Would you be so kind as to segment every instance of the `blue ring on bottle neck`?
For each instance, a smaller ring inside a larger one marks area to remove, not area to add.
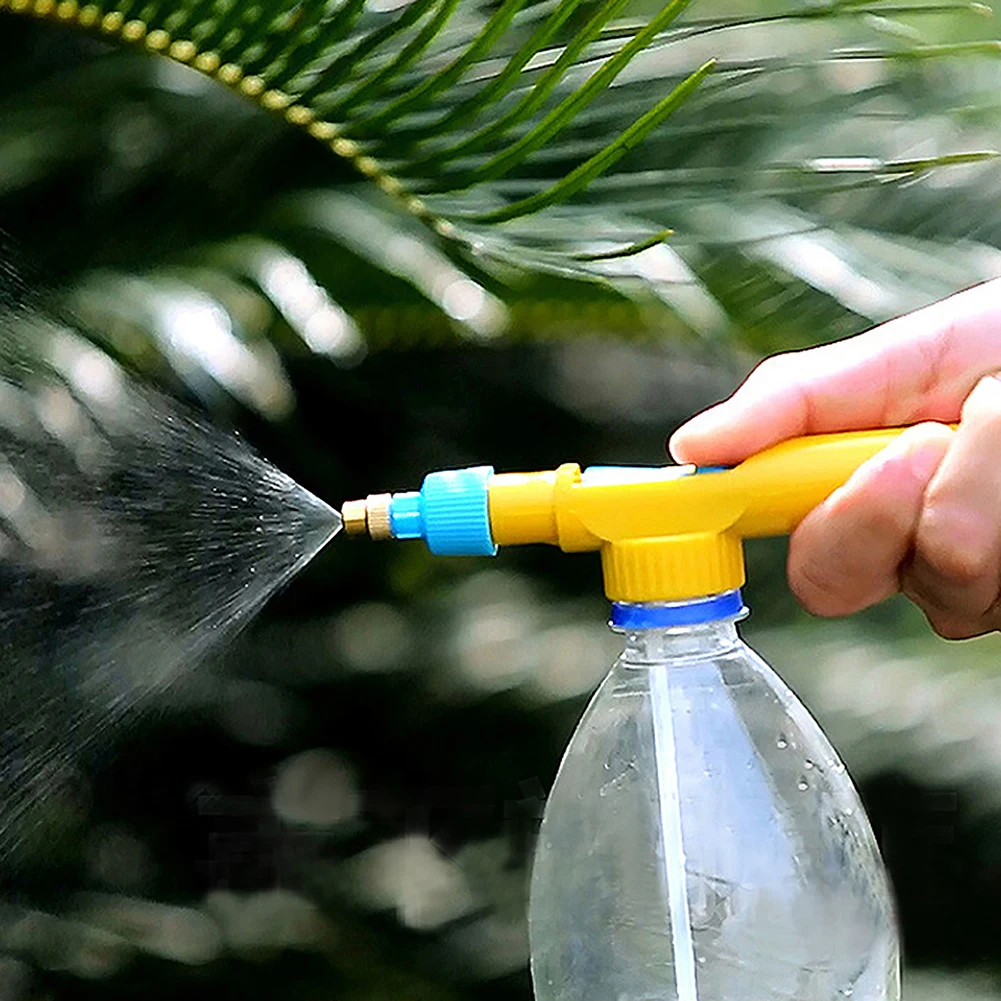
[[[715,621],[741,618],[745,612],[741,591],[736,589],[719,594],[684,602],[658,603],[653,602],[635,603],[616,602],[612,604],[610,624],[614,627],[627,630],[633,629],[664,628],[703,624]]]

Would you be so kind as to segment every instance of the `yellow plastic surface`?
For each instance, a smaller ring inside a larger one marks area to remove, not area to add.
[[[642,469],[625,482],[587,482],[576,465],[568,464],[555,471],[493,475],[488,488],[492,535],[498,546],[539,542],[557,545],[565,551],[601,550],[607,597],[617,601],[659,601],[682,600],[739,588],[745,579],[742,545],[743,538],[789,534],[804,516],[847,480],[857,467],[889,445],[904,428],[795,438],[762,452],[727,471],[699,473],[666,466],[660,475]]]

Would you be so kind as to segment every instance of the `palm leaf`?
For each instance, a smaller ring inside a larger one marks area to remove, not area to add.
[[[644,51],[659,83],[675,94],[650,108],[625,111],[642,133],[651,132],[690,97],[710,68],[703,58],[694,62],[684,54],[709,36],[717,46],[733,49],[732,37],[753,27],[786,28],[799,23],[854,21],[881,11],[884,5],[841,0],[817,8],[781,10],[763,17],[737,16],[679,20],[690,0],[673,0],[646,21],[628,25],[614,23],[622,3],[610,0],[575,31],[568,31],[579,0],[549,4],[507,0],[490,13],[479,4],[413,3],[389,14],[367,10],[361,0],[306,5],[277,0],[257,5],[196,0],[146,3],[130,0],[79,7],[74,0],[3,0],[9,10],[72,22],[194,65],[306,129],[440,233],[471,243],[463,221],[485,215],[481,210],[465,211],[455,198],[441,204],[426,192],[471,189],[503,204],[487,211],[484,218],[497,222],[539,210],[583,188],[586,182],[606,172],[624,151],[621,115],[632,85],[611,96],[608,89]],[[615,129],[589,130],[593,140],[571,183],[565,170],[528,199],[508,199],[492,182],[518,171],[536,152],[572,127],[581,112],[602,96],[615,112]],[[786,75],[807,64],[780,53],[765,59],[733,60],[720,66],[717,94],[738,89],[749,79]],[[853,58],[894,61],[938,59],[956,51],[955,46],[910,45],[885,52],[861,48]],[[970,9],[969,3],[927,5],[886,4],[882,18]],[[443,165],[476,153],[483,158],[458,171],[444,172]],[[925,169],[949,164],[933,156]]]
[[[287,133],[280,121],[302,128],[368,181],[331,171],[328,189],[260,191],[253,225],[223,220],[218,239],[165,257],[150,243],[144,273],[85,275],[70,298],[96,339],[123,355],[106,330],[115,323],[134,331],[125,354],[142,367],[158,356],[177,372],[200,368],[196,358],[168,357],[156,306],[182,294],[227,316],[227,336],[247,345],[265,389],[253,394],[231,382],[225,392],[277,416],[279,365],[266,340],[350,362],[364,337],[373,347],[413,336],[359,327],[357,316],[376,316],[328,256],[395,277],[405,311],[412,293],[441,315],[435,330],[473,339],[525,329],[511,282],[526,271],[605,284],[610,317],[623,298],[668,306],[685,327],[706,336],[742,336],[761,349],[846,333],[998,272],[999,218],[988,192],[995,174],[992,132],[999,123],[997,46],[977,4],[837,1],[804,7],[789,0],[749,12],[675,0],[646,18],[622,19],[623,3],[419,0],[391,11],[358,3],[126,2],[103,6],[0,0],[0,9],[71,23],[185,64],[270,110],[274,127],[199,88],[189,69],[167,74],[163,60],[105,59],[28,88],[0,110],[0,144],[6,169],[0,172],[0,198],[99,157],[99,105],[138,82],[192,138],[164,150],[163,169],[211,187],[215,163],[247,161],[246,170]],[[202,366],[201,388],[228,378]],[[275,275],[291,276],[299,295],[281,291]],[[27,120],[38,140],[24,143]],[[666,323],[653,313],[645,329]],[[195,98],[173,109],[185,90]]]
[[[128,0],[106,6],[4,0],[9,12],[55,17],[193,65],[303,127],[441,233],[459,237],[461,232],[405,187],[378,158],[395,145],[402,125],[412,147],[491,114],[519,83],[523,67],[562,34],[579,0],[567,0],[553,9],[538,3],[527,8],[518,22],[525,0],[507,0],[491,14],[471,3],[461,10],[453,5],[413,4],[393,16],[365,12],[363,0],[345,0],[340,4],[290,5],[284,0],[249,7],[238,0],[223,6],[212,2],[142,4]],[[503,175],[564,126],[623,70],[633,56],[676,19],[689,0],[673,0],[597,71],[585,94],[553,110],[530,139],[488,172],[491,177]],[[455,106],[438,115],[441,98],[466,89],[481,67],[501,59],[505,67],[494,80],[486,78]],[[618,4],[609,4],[587,24],[568,50],[577,55],[606,27]],[[548,74],[537,93],[544,98],[574,62],[564,59],[557,74]],[[432,119],[414,130],[414,116],[431,111]],[[347,120],[337,120],[331,113],[351,110]]]

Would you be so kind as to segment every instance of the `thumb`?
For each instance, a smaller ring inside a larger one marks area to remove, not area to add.
[[[991,281],[851,338],[805,351],[775,356],[763,362],[730,399],[693,418],[672,436],[668,448],[676,461],[702,464],[734,465],[752,454],[788,438],[800,435],[896,426],[924,421],[953,422],[959,417],[963,402],[980,378],[1001,368],[1001,280]]]

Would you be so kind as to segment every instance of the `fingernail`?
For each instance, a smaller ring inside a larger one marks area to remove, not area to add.
[[[710,434],[723,424],[720,404],[715,406],[694,416],[681,426],[675,434],[678,435],[699,437]]]
[[[721,428],[722,422],[715,413],[716,407],[699,414],[689,420],[674,432],[668,439],[667,444],[668,452],[676,461],[683,462],[690,460],[687,447],[693,441],[697,443],[700,439],[712,438],[716,432]]]

